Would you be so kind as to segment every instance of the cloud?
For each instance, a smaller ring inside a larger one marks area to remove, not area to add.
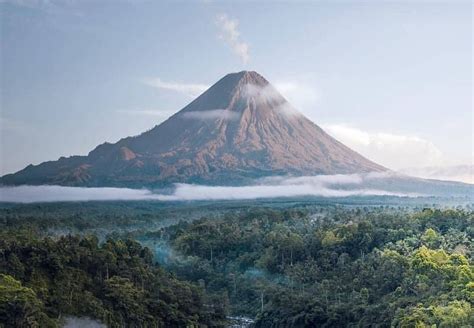
[[[300,114],[303,112],[313,112],[320,99],[320,94],[317,88],[301,82],[286,80],[277,80],[276,84],[270,84],[264,87],[258,85],[250,84],[245,85],[245,90],[244,94],[248,97],[255,97],[263,102],[273,101],[274,102],[280,102],[282,105],[281,111],[287,114]]]
[[[166,82],[159,78],[150,78],[145,80],[144,78],[143,83],[147,85],[158,89],[165,90],[174,91],[185,95],[192,98],[196,97],[205,91],[210,87],[204,84],[189,83],[171,82]]]
[[[153,192],[145,189],[109,188],[93,188],[50,186],[28,186],[0,187],[0,201],[7,202],[18,202],[22,203],[64,201],[80,201],[137,200],[180,201],[209,200],[244,200],[264,198],[310,196],[327,197],[372,196],[418,196],[420,195],[364,187],[364,184],[375,180],[388,178],[387,173],[378,173],[374,175],[369,174],[363,175],[354,174],[346,175],[328,175],[291,178],[287,177],[274,177],[258,180],[254,184],[245,186],[214,186],[183,184],[176,184],[173,192],[165,194]]]
[[[474,165],[470,164],[466,165],[444,166],[417,167],[419,168],[407,168],[399,170],[400,173],[406,174],[412,176],[423,178],[432,179],[453,181],[457,181],[467,183],[474,184]]]
[[[300,82],[292,81],[276,81],[275,88],[293,105],[299,110],[314,110],[314,106],[319,102],[321,96],[319,90],[314,87]]]
[[[394,169],[399,169],[407,167],[414,167],[438,165],[443,162],[443,153],[430,141],[414,136],[388,133],[384,132],[368,132],[343,124],[327,124],[321,126],[324,130],[346,145],[372,160],[389,168]]]
[[[191,185],[185,184],[179,185],[173,195],[159,197],[163,200],[177,201],[180,200],[244,200],[264,198],[293,197],[309,196],[330,197],[368,196],[380,196],[384,195],[395,196],[406,196],[405,194],[390,192],[381,190],[363,189],[347,190],[326,188],[326,187],[309,183],[305,184],[260,185],[254,186],[235,187],[229,186],[213,186]]]
[[[255,101],[257,105],[264,105],[270,103],[274,106],[275,109],[286,115],[299,115],[300,113],[288,102],[286,100],[271,84],[264,86],[248,83],[243,86],[243,97],[247,98],[251,98]]]
[[[249,60],[249,45],[245,42],[240,39],[240,33],[238,30],[238,20],[229,18],[226,14],[219,14],[216,19],[216,24],[220,31],[219,38],[229,45],[233,51],[242,61],[245,65]]]
[[[150,196],[151,192],[145,189],[140,190],[124,188],[89,188],[75,187],[53,186],[29,186],[7,187],[0,187],[0,201],[7,202],[18,202],[22,203],[37,202],[72,201],[82,201],[99,200],[103,201],[110,200],[143,200]]]
[[[261,86],[256,84],[249,83],[242,85],[242,93],[243,97],[248,98],[253,98],[262,103],[269,102],[283,102],[284,99],[272,85]]]
[[[214,109],[214,110],[192,111],[184,112],[181,116],[186,119],[206,120],[210,120],[221,119],[230,120],[238,118],[238,113],[229,110],[221,109]]]

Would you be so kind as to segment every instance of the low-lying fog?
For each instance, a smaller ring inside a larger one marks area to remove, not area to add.
[[[310,176],[293,178],[287,177],[274,177],[256,180],[254,184],[245,186],[213,186],[186,184],[176,184],[174,190],[170,193],[163,193],[158,190],[119,188],[100,188],[68,187],[47,185],[37,186],[28,186],[0,187],[0,202],[17,202],[24,203],[37,202],[111,200],[147,200],[170,201],[213,200],[245,200],[263,198],[308,196],[331,197],[366,196],[419,196],[418,194],[408,193],[401,193],[375,188],[368,188],[363,185],[370,181],[388,178],[386,173],[371,173],[362,175],[357,174],[343,175],[330,175]]]

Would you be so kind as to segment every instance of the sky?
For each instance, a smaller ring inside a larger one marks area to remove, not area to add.
[[[12,173],[29,165],[76,154],[84,155],[105,141],[115,142],[124,137],[141,133],[155,126],[180,109],[227,73],[253,69],[265,77],[301,112],[338,139],[370,159],[394,170],[460,165],[469,171],[473,160],[473,30],[472,25],[473,7],[470,1],[431,2],[427,1],[372,1],[253,2],[245,1],[225,2],[203,1],[188,2],[150,1],[0,0],[1,30],[0,174]]]

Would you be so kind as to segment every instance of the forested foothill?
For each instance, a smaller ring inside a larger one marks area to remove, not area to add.
[[[472,327],[474,323],[474,270],[472,258],[474,250],[474,213],[471,204],[456,207],[431,204],[363,204],[356,202],[334,203],[303,200],[299,201],[229,203],[218,205],[205,203],[173,204],[164,205],[154,202],[54,203],[20,205],[3,204],[0,209],[0,327],[56,327],[62,325],[66,317],[88,317],[111,327],[225,327],[232,320],[258,327]]]

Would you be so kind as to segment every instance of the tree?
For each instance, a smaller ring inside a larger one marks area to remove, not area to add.
[[[439,244],[439,237],[435,230],[431,229],[433,228],[428,228],[421,237],[421,240],[427,247],[432,248],[436,248]]]
[[[43,311],[44,307],[42,303],[37,297],[35,292],[30,288],[25,287],[10,275],[0,274],[0,316],[1,320],[6,326],[15,327],[54,327],[55,325],[47,316]]]

